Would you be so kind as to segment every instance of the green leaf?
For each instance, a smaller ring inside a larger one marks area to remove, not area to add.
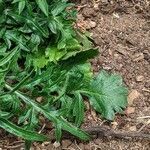
[[[1,117],[0,118],[0,127],[13,134],[24,139],[32,141],[47,141],[48,139],[49,138],[45,136],[37,133],[35,132],[30,131],[26,130],[23,129],[17,126],[5,119]]]
[[[64,50],[58,50],[58,48],[54,46],[49,47],[47,48],[45,54],[46,54],[46,58],[47,56],[50,62],[55,62],[55,63],[61,59],[67,52]]]
[[[47,118],[55,124],[61,124],[62,129],[69,132],[74,135],[78,137],[83,140],[89,140],[89,135],[83,131],[72,125],[68,122],[62,117],[59,117],[56,111],[50,111],[50,112],[45,110],[44,108],[37,103],[35,102],[31,99],[21,94],[20,92],[16,91],[14,93],[25,102],[25,103],[30,105],[33,106],[36,111],[41,113]],[[12,90],[12,86],[11,88],[10,86],[6,84],[7,85],[5,85],[7,89]]]
[[[52,33],[56,34],[57,32],[57,25],[55,20],[51,19],[48,26],[49,26],[49,28],[52,32]]]
[[[46,33],[46,32],[36,20],[31,18],[31,16],[26,16],[26,17],[18,15],[18,14],[11,12],[7,14],[9,15],[9,16],[13,18],[13,19],[18,21],[18,23],[25,23],[34,31],[38,31],[38,33],[42,34],[46,39],[48,37],[48,33]]]
[[[123,86],[122,79],[120,76],[112,74],[113,75],[111,75],[104,71],[101,71],[97,76],[91,83],[88,88],[84,91],[82,91],[84,95],[86,93],[89,98],[91,104],[97,112],[101,113],[102,116],[109,120],[113,120],[115,116],[115,113],[122,112],[123,110],[127,105],[127,97],[128,93],[126,88]]]
[[[85,63],[87,60],[93,58],[98,55],[99,51],[98,53],[98,49],[90,49],[82,51],[77,51],[69,52],[64,56],[62,60],[64,60],[63,63],[64,66],[71,66],[73,65]]]
[[[59,142],[60,142],[62,135],[62,129],[61,124],[56,124],[55,127],[55,131],[56,141]]]
[[[36,68],[43,68],[47,65],[48,61],[48,58],[47,60],[43,54],[41,57],[34,58],[33,60],[33,64],[35,67]]]
[[[2,66],[9,62],[14,55],[18,52],[18,47],[15,48],[11,51],[3,58],[0,60],[0,66]]]
[[[5,32],[5,37],[9,40],[11,40],[15,42],[20,48],[26,51],[30,51],[30,50],[24,41],[24,38],[18,34],[20,33],[16,31],[7,30],[6,34]]]
[[[25,1],[23,0],[21,1],[20,1],[18,5],[20,6],[18,6],[19,8],[19,14],[21,14],[25,7]]]
[[[36,0],[37,3],[39,7],[46,16],[48,16],[49,11],[48,10],[48,4],[46,0]]]
[[[81,93],[77,93],[73,94],[75,95],[75,100],[74,105],[73,114],[75,117],[75,123],[77,127],[81,127],[80,126],[83,121],[84,117],[84,105],[82,97],[80,94]]]
[[[63,2],[59,2],[55,4],[54,7],[51,12],[53,16],[56,16],[63,12],[65,9],[66,8],[70,6],[74,6],[74,4],[70,3]]]

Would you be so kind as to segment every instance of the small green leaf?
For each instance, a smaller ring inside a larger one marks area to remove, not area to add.
[[[77,127],[81,127],[80,126],[83,121],[84,117],[84,104],[82,99],[82,95],[81,97],[80,93],[75,93],[74,96],[75,94],[75,98],[74,105],[73,114],[75,117],[75,123]]]
[[[57,32],[57,25],[55,21],[56,20],[50,20],[49,25],[48,24],[50,31],[51,29],[52,33],[56,34]]]
[[[0,127],[13,134],[24,139],[32,141],[47,141],[48,139],[49,138],[45,136],[37,133],[35,132],[30,131],[26,130],[23,129],[17,126],[5,119],[1,117],[0,118]]]
[[[56,16],[63,12],[65,9],[66,8],[70,6],[74,6],[75,5],[71,3],[61,2],[57,2],[55,6],[52,10],[51,12],[53,16]]]
[[[61,59],[67,52],[64,50],[58,50],[58,48],[54,46],[49,47],[47,48],[45,54],[46,54],[46,58],[47,56],[50,62],[55,62],[55,63]]]
[[[75,65],[76,64],[80,64],[85,62],[89,59],[94,58],[99,53],[98,50],[99,49],[87,49],[89,50],[79,51],[75,51],[69,52],[64,56],[62,60],[66,60],[62,63],[65,64],[66,61],[66,64],[70,64],[71,66],[71,64]]]
[[[18,47],[15,48],[11,51],[3,58],[0,60],[0,66],[2,66],[9,62],[14,55],[18,52]]]
[[[20,1],[18,5],[20,6],[18,6],[19,8],[19,14],[21,14],[25,7],[25,1],[23,0],[21,1]]]
[[[36,0],[37,3],[39,7],[46,16],[48,16],[49,11],[48,10],[48,4],[46,0]]]
[[[34,58],[33,60],[33,64],[35,67],[36,68],[43,68],[47,65],[48,61],[49,60],[44,57],[46,56],[42,56],[38,58]]]
[[[59,142],[60,142],[62,135],[62,128],[61,124],[58,124],[58,122],[55,126],[55,131],[56,141]]]

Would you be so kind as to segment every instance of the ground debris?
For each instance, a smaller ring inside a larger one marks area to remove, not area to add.
[[[144,58],[144,54],[142,53],[136,53],[136,54],[132,56],[133,61],[137,62],[143,60]]]
[[[128,98],[128,102],[129,106],[133,104],[134,100],[138,98],[140,95],[140,94],[137,90],[133,90],[129,93]]]

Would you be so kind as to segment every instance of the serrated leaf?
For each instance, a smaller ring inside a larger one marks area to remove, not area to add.
[[[36,68],[42,68],[46,66],[48,62],[48,58],[47,60],[44,55],[43,56],[36,58],[33,59],[33,64],[35,67]]]
[[[48,4],[46,0],[36,0],[37,3],[39,7],[46,16],[48,16],[49,11],[48,10]]]
[[[0,127],[13,134],[24,139],[32,141],[47,141],[48,139],[49,138],[45,136],[37,133],[35,132],[30,131],[26,130],[23,129],[17,126],[5,119],[1,117],[0,118]]]
[[[78,41],[80,41],[82,43],[84,51],[85,50],[87,50],[92,48],[92,43],[89,41],[87,36],[77,31],[76,30],[76,34]]]
[[[97,76],[91,83],[87,89],[87,91],[83,91],[83,93],[87,94],[89,98],[91,104],[97,112],[101,113],[101,115],[105,118],[109,120],[113,120],[115,115],[115,113],[122,112],[123,110],[127,105],[127,93],[128,95],[127,89],[123,86],[122,79],[120,76],[112,74],[113,75],[111,75],[104,71],[101,71]]]
[[[78,40],[74,38],[70,38],[72,39],[67,40],[66,45],[66,49],[69,51],[81,50],[82,46],[80,45]]]
[[[45,52],[46,56],[49,60],[49,62],[55,62],[55,63],[61,59],[67,52],[64,50],[60,50],[56,47],[54,46],[50,46],[52,47],[48,47]]]

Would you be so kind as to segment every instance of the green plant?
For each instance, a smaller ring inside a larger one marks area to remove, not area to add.
[[[72,28],[76,18],[76,11],[72,9],[74,5],[64,0],[38,0],[34,1],[24,0],[0,0],[0,9],[1,13],[0,18],[0,127],[17,136],[24,138],[26,141],[26,150],[30,147],[32,141],[41,141],[48,140],[48,137],[37,133],[40,125],[40,118],[43,117],[52,122],[55,128],[57,142],[61,140],[62,130],[67,131],[83,140],[88,140],[90,136],[79,128],[83,121],[84,117],[84,97],[87,97],[94,109],[98,112],[105,118],[109,120],[113,120],[115,113],[122,112],[122,109],[126,107],[127,103],[127,89],[123,86],[121,77],[117,75],[111,75],[104,71],[101,71],[95,78],[92,72],[90,63],[87,62],[88,59],[92,58],[98,54],[98,50],[92,48],[92,44],[87,36],[83,35],[79,30]],[[36,99],[43,97],[40,101]]]

